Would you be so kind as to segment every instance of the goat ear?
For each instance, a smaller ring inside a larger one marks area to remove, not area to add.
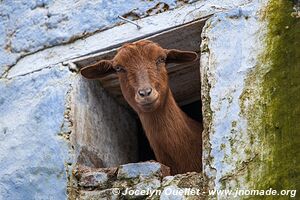
[[[167,56],[166,62],[169,63],[179,63],[190,62],[195,61],[198,57],[197,53],[190,51],[182,51],[174,49],[169,49],[171,50],[166,50]]]
[[[107,75],[114,73],[115,71],[113,68],[112,61],[110,60],[103,60],[101,61],[86,67],[82,68],[80,72],[81,72],[81,75],[88,79],[96,79],[101,78]]]

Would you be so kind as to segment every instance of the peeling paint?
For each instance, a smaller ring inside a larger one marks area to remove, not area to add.
[[[263,47],[260,36],[261,38],[264,34],[265,23],[260,21],[260,10],[265,6],[264,2],[258,1],[254,1],[246,5],[238,7],[234,9],[216,14],[208,20],[202,34],[201,57],[201,65],[202,95],[204,119],[203,146],[204,173],[208,176],[210,188],[221,189],[235,188],[248,189],[246,184],[247,168],[258,159],[259,155],[255,148],[255,134],[247,134],[247,119],[242,113],[243,107],[252,102],[254,99],[247,99],[244,105],[239,104],[244,95],[244,91],[246,75],[256,67],[257,63],[257,58]]]

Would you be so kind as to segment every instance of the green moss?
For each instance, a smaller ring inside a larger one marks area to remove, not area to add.
[[[231,125],[232,123],[232,128],[236,128],[237,126],[237,121],[232,121]]]
[[[253,88],[253,84],[261,84],[260,96],[254,104],[246,108],[243,103],[241,105],[242,110],[248,118],[248,133],[256,133],[255,138],[258,138],[259,146],[261,153],[258,161],[248,168],[249,172],[247,176],[255,189],[266,189],[271,188],[279,190],[284,189],[300,189],[300,87],[300,19],[292,16],[293,11],[293,2],[289,0],[271,0],[265,12],[264,19],[268,21],[268,27],[266,41],[266,50],[261,57],[261,63],[254,71],[250,73],[247,82],[247,88],[241,98],[242,102],[249,98],[253,95],[254,89],[249,92],[249,88]],[[273,199],[272,196],[264,196],[263,199]],[[287,199],[287,196],[277,196],[278,198]],[[263,166],[258,170],[254,168],[259,166]],[[258,175],[255,170],[260,171]]]
[[[263,123],[266,127],[266,135],[270,142],[273,148],[272,154],[273,160],[269,160],[270,174],[273,178],[269,184],[280,189],[293,189],[300,188],[299,182],[300,178],[300,153],[299,149],[300,145],[300,23],[299,19],[292,17],[291,14],[293,11],[293,3],[288,0],[272,0],[269,6],[268,14],[266,16],[269,21],[269,29],[267,43],[267,51],[264,57],[265,61],[271,61],[271,70],[265,76],[263,84],[263,93],[269,98],[264,111],[269,114],[263,119]]]
[[[226,146],[223,142],[220,146],[220,150],[223,150],[227,147]]]

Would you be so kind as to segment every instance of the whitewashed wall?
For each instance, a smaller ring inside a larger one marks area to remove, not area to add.
[[[299,97],[300,74],[299,67],[299,29],[299,12],[295,2],[282,0],[278,1],[265,1],[253,1],[253,2],[234,9],[216,14],[208,20],[202,34],[201,57],[202,94],[205,124],[204,139],[204,172],[209,178],[210,187],[215,189],[250,190],[267,190],[271,188],[278,191],[284,190],[295,190],[300,187],[296,180],[299,180],[299,119],[300,112]],[[230,197],[219,195],[217,199],[240,199],[249,197],[245,196]],[[293,196],[278,196],[265,196],[260,198],[280,198],[285,199]],[[257,195],[250,198],[259,198]]]

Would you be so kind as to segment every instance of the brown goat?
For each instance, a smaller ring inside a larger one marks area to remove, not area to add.
[[[81,70],[81,74],[88,79],[96,79],[115,72],[117,73],[119,79],[122,92],[124,97],[129,104],[137,113],[140,119],[150,144],[158,161],[170,167],[172,174],[183,173],[191,171],[196,171],[198,172],[202,170],[202,164],[201,160],[202,153],[201,149],[202,145],[202,125],[188,117],[177,105],[168,84],[168,77],[166,68],[166,64],[171,63],[180,63],[193,61],[197,58],[197,54],[193,52],[174,50],[175,49],[167,50],[162,48],[157,44],[147,40],[137,42],[123,45],[112,60],[103,60],[93,65],[85,67]]]

